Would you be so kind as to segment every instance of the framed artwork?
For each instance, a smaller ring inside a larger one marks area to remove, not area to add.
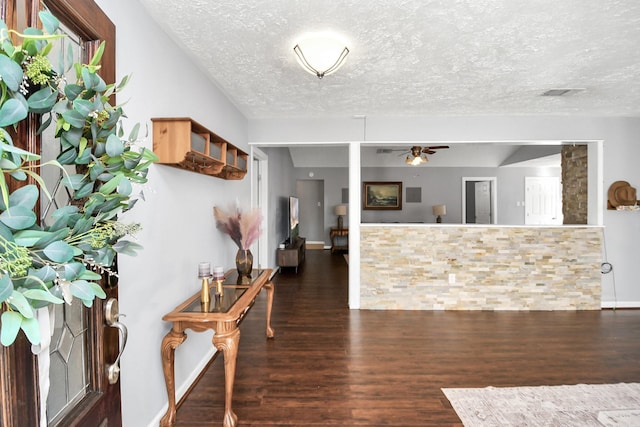
[[[402,182],[363,182],[363,210],[402,210]]]

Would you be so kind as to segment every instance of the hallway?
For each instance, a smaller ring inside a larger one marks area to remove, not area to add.
[[[241,326],[241,338],[232,406],[239,419],[239,426],[460,426],[460,421],[440,388],[445,387],[522,386],[591,383],[640,382],[640,310],[564,312],[406,311],[348,311],[348,266],[342,254],[332,254],[328,251],[308,250],[306,260],[299,270],[287,269],[274,277],[275,293],[272,324],[276,332],[274,341],[264,337],[265,299],[261,294]],[[191,427],[221,425],[224,403],[223,359],[215,358],[178,411],[176,426]]]

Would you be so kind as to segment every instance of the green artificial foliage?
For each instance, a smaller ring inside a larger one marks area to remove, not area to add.
[[[105,83],[98,73],[104,48],[103,43],[88,64],[72,63],[65,67],[63,58],[57,60],[60,69],[54,69],[48,56],[55,40],[65,37],[57,34],[59,21],[47,11],[38,14],[44,29],[27,28],[22,35],[11,29],[0,19],[0,187],[0,301],[3,305],[1,318],[0,341],[5,346],[11,345],[21,329],[32,344],[40,343],[38,322],[35,318],[35,310],[50,304],[63,304],[79,298],[86,307],[91,307],[95,298],[105,298],[106,294],[99,284],[103,274],[109,273],[117,253],[134,255],[141,245],[126,239],[141,227],[137,224],[125,224],[118,221],[118,215],[132,208],[138,198],[132,196],[133,184],[146,183],[149,165],[158,160],[151,151],[136,146],[139,130],[137,124],[126,138],[121,124],[124,113],[122,107],[109,105],[109,97],[123,89],[129,78],[124,78],[119,85]],[[60,144],[60,153],[55,160],[40,163],[40,155],[15,147],[9,131],[27,119],[29,112],[40,116],[40,133],[55,121],[55,143]],[[45,167],[62,169],[65,174],[61,184],[68,189],[74,203],[55,210],[49,225],[40,224],[35,213],[40,194],[51,197],[39,172]],[[39,185],[27,184],[10,193],[8,180],[25,181],[30,177]],[[64,76],[75,73],[75,81],[70,82]],[[21,44],[13,44],[12,34]],[[75,165],[71,170],[64,165]]]

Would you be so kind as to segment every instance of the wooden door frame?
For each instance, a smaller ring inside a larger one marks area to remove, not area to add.
[[[39,425],[40,406],[37,361],[31,350],[31,345],[21,332],[12,346],[0,348],[0,405],[2,426],[7,427],[30,425]],[[97,410],[104,416],[118,412],[118,420],[115,425],[121,425],[120,408],[120,389],[119,382],[113,385],[108,384],[105,366],[116,359],[118,351],[119,335],[117,330],[104,326],[104,304],[106,300],[95,300],[93,309],[86,310],[88,323],[96,326],[97,333],[88,340],[87,347],[92,350],[88,354],[90,366],[99,367],[99,372],[94,369],[89,380],[96,391],[87,395],[74,409],[68,418],[74,421],[64,420],[64,425],[73,426],[94,426],[93,421],[87,421],[87,417],[95,419],[92,414],[94,403],[106,392],[115,398],[116,409],[113,405]],[[87,63],[102,41],[106,42],[101,64],[109,64],[100,70],[101,77],[108,82],[115,82],[116,73],[115,54],[116,45],[115,26],[93,0],[46,0],[45,2],[50,11],[66,26],[86,40],[84,57]],[[34,152],[40,152],[40,138],[34,133],[38,126],[35,115],[30,115],[28,122],[18,133],[22,138],[14,138],[15,144]],[[17,27],[16,3],[21,0],[0,0],[0,16],[11,29]],[[24,0],[26,7],[26,18],[29,26],[39,26],[37,13],[41,8],[41,0]],[[107,298],[117,297],[117,286],[105,286],[103,281]]]

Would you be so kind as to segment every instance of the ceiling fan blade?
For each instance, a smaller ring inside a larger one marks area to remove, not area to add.
[[[443,145],[441,146],[432,146],[424,147],[422,150],[423,153],[432,154],[434,153],[429,151],[439,149],[448,149],[449,147],[450,146]]]
[[[382,148],[379,148],[376,150],[376,154],[390,154],[400,152],[400,154],[395,154],[398,156],[404,156],[411,152],[409,151],[411,150],[403,149]]]

